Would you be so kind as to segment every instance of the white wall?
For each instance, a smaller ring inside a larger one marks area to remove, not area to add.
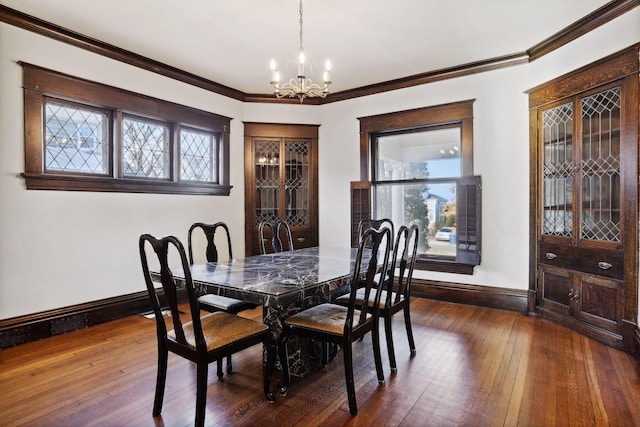
[[[240,255],[244,252],[243,219],[244,203],[242,103],[151,73],[0,23],[0,165],[0,319],[141,291],[145,290],[137,247],[138,235],[147,232],[156,235],[174,234],[186,243],[187,231],[192,222],[223,220],[231,226],[234,250]],[[19,175],[24,169],[22,78],[18,60],[231,117],[231,183],[234,187],[229,197],[49,191],[26,190],[23,179]]]
[[[137,237],[145,231],[157,235],[174,234],[185,241],[188,227],[193,221],[225,221],[230,225],[236,257],[244,253],[243,218],[244,207],[243,152],[243,121],[320,124],[319,162],[320,240],[321,245],[349,245],[349,182],[359,178],[359,117],[474,98],[474,171],[483,177],[483,244],[482,265],[476,268],[473,277],[422,271],[415,276],[447,281],[521,289],[528,287],[528,207],[529,179],[527,89],[640,41],[640,7],[603,27],[530,64],[321,106],[297,105],[245,104],[178,82],[0,23],[0,216],[0,319],[7,318],[144,290],[137,247]],[[24,171],[24,161],[21,68],[15,61],[22,61],[231,117],[231,183],[234,187],[230,197],[43,191],[27,191],[19,174]]]
[[[349,244],[349,181],[359,179],[359,117],[465,100],[474,99],[474,173],[482,176],[483,195],[482,248],[482,264],[476,268],[473,276],[416,271],[415,277],[482,285],[524,289],[528,288],[528,146],[528,122],[527,97],[523,94],[528,84],[527,65],[522,65],[488,73],[484,73],[376,95],[323,106],[320,154],[322,169],[320,180],[320,207],[321,229],[333,229],[333,233],[320,233],[320,244]],[[329,167],[331,173],[324,173]],[[332,203],[322,202],[330,199]]]

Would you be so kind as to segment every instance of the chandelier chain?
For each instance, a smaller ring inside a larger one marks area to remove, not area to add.
[[[299,35],[299,51],[302,52],[303,50],[303,11],[302,0],[301,0],[299,6],[299,12],[300,16],[299,23],[300,28]]]

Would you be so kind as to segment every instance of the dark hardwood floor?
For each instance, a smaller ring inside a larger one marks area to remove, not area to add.
[[[378,387],[369,336],[354,345],[354,371],[359,409],[357,417],[349,415],[341,352],[329,365],[302,379],[294,379],[287,396],[277,396],[275,403],[267,403],[261,389],[261,351],[258,346],[234,356],[234,373],[218,382],[214,364],[210,366],[206,425],[323,426],[356,425],[417,426],[640,426],[640,374],[637,361],[631,356],[546,321],[514,312],[417,298],[412,301],[413,321],[417,355],[411,358],[401,317],[393,319],[398,373],[390,375],[386,353],[383,349],[386,385]],[[195,405],[195,370],[193,365],[171,354],[162,417],[151,417],[156,369],[155,321],[140,316],[131,317],[0,351],[0,426],[184,426],[193,424]],[[242,315],[259,319],[262,312],[257,308]],[[275,387],[281,378],[278,372]]]

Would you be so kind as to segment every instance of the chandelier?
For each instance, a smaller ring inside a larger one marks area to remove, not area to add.
[[[297,77],[290,79],[287,83],[280,84],[280,77],[275,60],[271,60],[270,66],[272,75],[270,83],[274,89],[274,93],[277,98],[289,97],[291,98],[298,97],[301,104],[307,96],[308,98],[316,97],[325,98],[329,92],[331,62],[327,60],[325,66],[325,70],[323,76],[323,86],[313,83],[311,79],[305,76],[305,57],[303,49],[303,9],[301,0],[299,7],[299,11],[300,17],[299,22],[300,26],[299,39],[298,62],[298,70]]]

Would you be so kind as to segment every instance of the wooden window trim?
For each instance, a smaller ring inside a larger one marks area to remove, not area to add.
[[[230,136],[230,118],[204,111],[79,78],[21,62],[23,70],[25,140],[25,171],[23,175],[27,189],[144,193],[212,195],[229,195],[232,187],[229,182],[230,176],[230,158],[229,154]],[[112,122],[120,123],[124,114],[165,122],[172,128],[171,171],[169,179],[155,179],[123,177],[121,167],[121,132],[118,126],[110,123],[110,163],[108,176],[66,172],[62,173],[45,171],[43,146],[44,142],[44,103],[46,98],[77,103],[112,111]],[[177,133],[181,126],[205,130],[219,135],[218,183],[179,181],[179,143]]]
[[[475,99],[458,102],[409,110],[358,118],[360,122],[360,181],[367,181],[374,177],[373,150],[372,142],[377,134],[415,128],[425,128],[449,125],[458,125],[461,129],[461,141],[462,177],[473,177],[473,104]],[[420,257],[416,262],[415,269],[473,275],[473,266],[479,264],[480,249],[478,249],[477,264],[463,263],[445,260],[435,260],[424,257]]]

